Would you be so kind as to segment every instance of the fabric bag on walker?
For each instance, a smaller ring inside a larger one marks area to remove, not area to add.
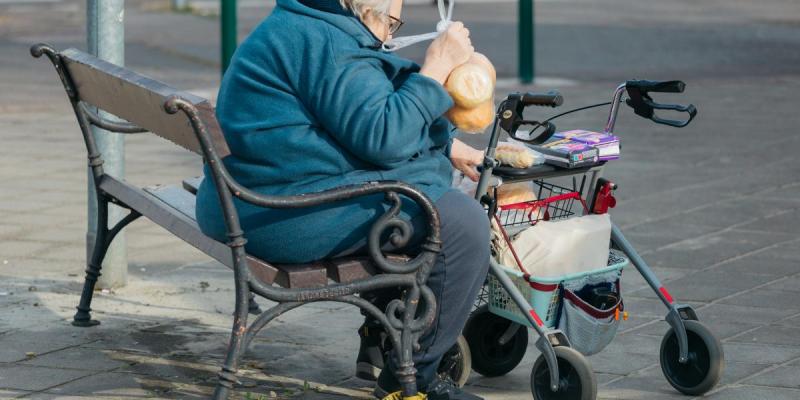
[[[608,214],[594,214],[564,220],[552,221],[541,221],[519,233],[512,241],[512,245],[524,269],[533,276],[546,278],[577,274],[607,266],[611,229],[611,222]],[[498,254],[498,260],[507,266],[516,267],[516,263],[508,264],[503,261],[514,260],[506,254]]]
[[[562,309],[559,317],[558,328],[564,332],[570,340],[571,346],[583,354],[589,356],[600,352],[612,341],[616,334],[620,321],[619,315],[624,309],[620,288],[621,269],[602,274],[588,276],[573,281],[565,282],[562,289]]]

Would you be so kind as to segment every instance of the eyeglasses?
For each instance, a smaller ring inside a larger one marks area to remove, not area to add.
[[[405,23],[402,20],[390,15],[386,14],[385,14],[389,19],[388,32],[391,36],[392,35],[400,29],[400,27]]]

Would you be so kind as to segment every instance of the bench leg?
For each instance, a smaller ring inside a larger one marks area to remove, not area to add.
[[[243,247],[244,243],[235,248],[235,260],[242,260],[234,266],[234,272],[236,299],[234,319],[230,340],[224,365],[218,375],[218,382],[213,397],[217,400],[227,399],[230,392],[236,384],[240,383],[236,376],[241,355],[244,351],[244,343],[246,339],[248,314],[250,310],[250,302],[252,294],[249,287],[245,254]],[[231,241],[236,242],[235,238]]]
[[[111,229],[108,228],[108,201],[98,194],[98,211],[96,231],[96,236],[91,256],[87,263],[86,275],[80,301],[73,319],[72,325],[79,327],[89,327],[99,325],[99,321],[91,319],[91,305],[94,289],[99,276],[101,275],[100,270],[107,251],[112,241],[121,230],[131,222],[138,218],[140,214],[134,211],[121,220]]]

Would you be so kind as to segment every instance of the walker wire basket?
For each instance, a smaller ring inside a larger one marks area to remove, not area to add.
[[[587,209],[584,201],[581,196],[583,183],[577,188],[572,189],[543,181],[531,181],[534,188],[535,198],[528,201],[500,206],[498,206],[496,215],[501,226],[512,231],[516,231],[535,224],[540,221],[548,221],[568,218]],[[495,187],[495,198],[497,198],[497,191]]]

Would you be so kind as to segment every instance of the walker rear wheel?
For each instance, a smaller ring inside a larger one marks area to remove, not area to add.
[[[472,369],[482,375],[489,377],[502,376],[513,370],[523,359],[528,345],[528,335],[527,328],[523,326],[518,326],[516,331],[505,344],[500,344],[500,338],[516,323],[491,313],[488,309],[488,305],[483,305],[475,310],[471,315],[464,329],[464,336],[469,344],[472,357]]]
[[[560,346],[554,348],[557,359],[559,375],[559,387],[557,391],[552,390],[550,384],[550,370],[542,354],[534,364],[531,374],[531,392],[535,400],[595,400],[597,391],[596,378],[587,359],[578,351],[568,347]]]
[[[718,382],[722,375],[724,364],[724,353],[720,342],[701,322],[690,320],[684,320],[688,342],[688,361],[684,363],[679,363],[679,347],[676,332],[671,328],[665,335],[660,346],[660,364],[664,375],[669,383],[678,391],[685,394],[695,396],[704,394],[713,388]]]

